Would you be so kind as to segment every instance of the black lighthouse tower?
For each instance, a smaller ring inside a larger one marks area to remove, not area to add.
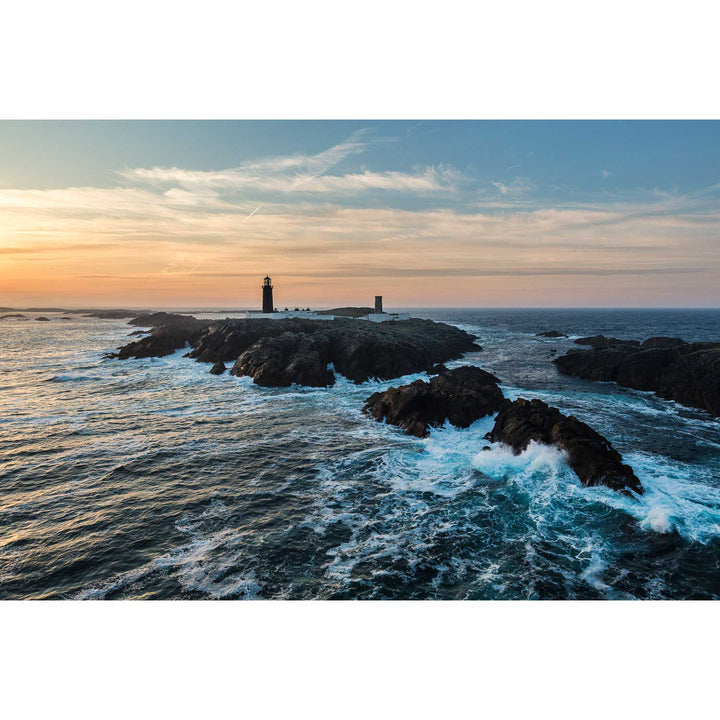
[[[273,288],[270,276],[265,276],[262,288],[263,292],[262,313],[273,313],[274,309],[273,294]]]

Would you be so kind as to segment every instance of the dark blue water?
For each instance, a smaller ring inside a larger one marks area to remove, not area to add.
[[[500,376],[507,397],[539,397],[591,424],[614,444],[642,481],[647,493],[637,501],[603,488],[584,489],[555,450],[536,445],[517,458],[498,447],[480,454],[491,417],[466,429],[442,428],[420,441],[362,415],[363,400],[375,390],[419,377],[357,386],[341,379],[333,389],[263,389],[246,379],[208,375],[208,367],[180,357],[123,361],[103,359],[103,353],[123,343],[132,328],[122,322],[83,318],[45,323],[4,319],[5,351],[0,359],[2,412],[0,420],[0,598],[545,598],[720,598],[720,424],[706,414],[642,393],[558,375],[550,359],[572,345],[571,341],[536,338],[534,332],[553,328],[574,336],[597,334],[639,339],[662,334],[694,340],[720,339],[719,311],[434,310],[413,313],[456,324],[480,335],[484,350],[467,356],[462,362],[480,365]]]

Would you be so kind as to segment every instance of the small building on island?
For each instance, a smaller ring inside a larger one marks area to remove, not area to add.
[[[291,319],[295,318],[300,319],[324,321],[329,320],[334,320],[336,316],[325,312],[321,313],[307,308],[296,307],[291,310],[286,307],[281,311],[274,307],[273,288],[271,278],[267,276],[263,279],[262,292],[262,310],[247,310],[246,319],[268,319],[272,320]],[[375,296],[374,312],[357,317],[357,319],[378,323],[393,321],[410,320],[410,313],[388,313],[383,311],[383,299],[381,295]]]
[[[410,318],[410,313],[388,313],[383,311],[382,296],[375,296],[374,312],[364,316],[362,316],[358,319],[379,323],[383,322],[409,320]]]
[[[266,276],[263,281],[262,290],[262,310],[258,311],[252,310],[246,311],[246,319],[266,319],[275,320],[296,318],[321,321],[334,319],[334,315],[321,314],[308,308],[302,308],[296,307],[292,310],[287,308],[280,310],[274,307],[273,290],[272,282],[270,277]]]

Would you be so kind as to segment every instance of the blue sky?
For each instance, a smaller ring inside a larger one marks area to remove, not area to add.
[[[377,142],[362,154],[362,164],[371,170],[410,170],[417,166],[448,164],[481,178],[509,182],[518,177],[528,177],[547,194],[555,186],[569,192],[592,193],[658,188],[688,192],[720,181],[720,131],[715,121],[414,121],[171,121],[4,121],[0,126],[0,183],[5,187],[59,188],[74,185],[112,186],[116,180],[114,171],[121,167],[176,166],[199,170],[221,170],[259,157],[317,153],[340,143],[355,131],[364,130]],[[337,165],[337,171],[356,169],[356,157]],[[603,177],[603,169],[613,174]]]
[[[0,124],[0,305],[46,302],[107,305],[254,304],[258,277],[270,271],[283,286],[287,304],[358,302],[382,291],[394,305],[605,306],[715,306],[720,305],[718,247],[720,184],[720,126],[717,122],[565,121],[389,121],[385,122],[307,121],[7,121]]]

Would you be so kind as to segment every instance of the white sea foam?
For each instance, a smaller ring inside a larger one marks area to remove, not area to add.
[[[676,531],[686,538],[703,543],[720,536],[720,484],[710,469],[676,461],[652,453],[636,452],[625,455],[625,461],[632,466],[644,486],[645,493],[636,500],[630,500],[616,494],[606,496],[605,501],[615,507],[619,507],[634,516],[643,528],[662,533]]]
[[[517,455],[507,446],[500,444],[487,445],[491,450],[482,451],[475,455],[472,461],[473,466],[487,476],[498,480],[524,473],[543,473],[547,475],[557,474],[563,468],[566,461],[566,454],[551,446],[531,442],[525,450]]]

